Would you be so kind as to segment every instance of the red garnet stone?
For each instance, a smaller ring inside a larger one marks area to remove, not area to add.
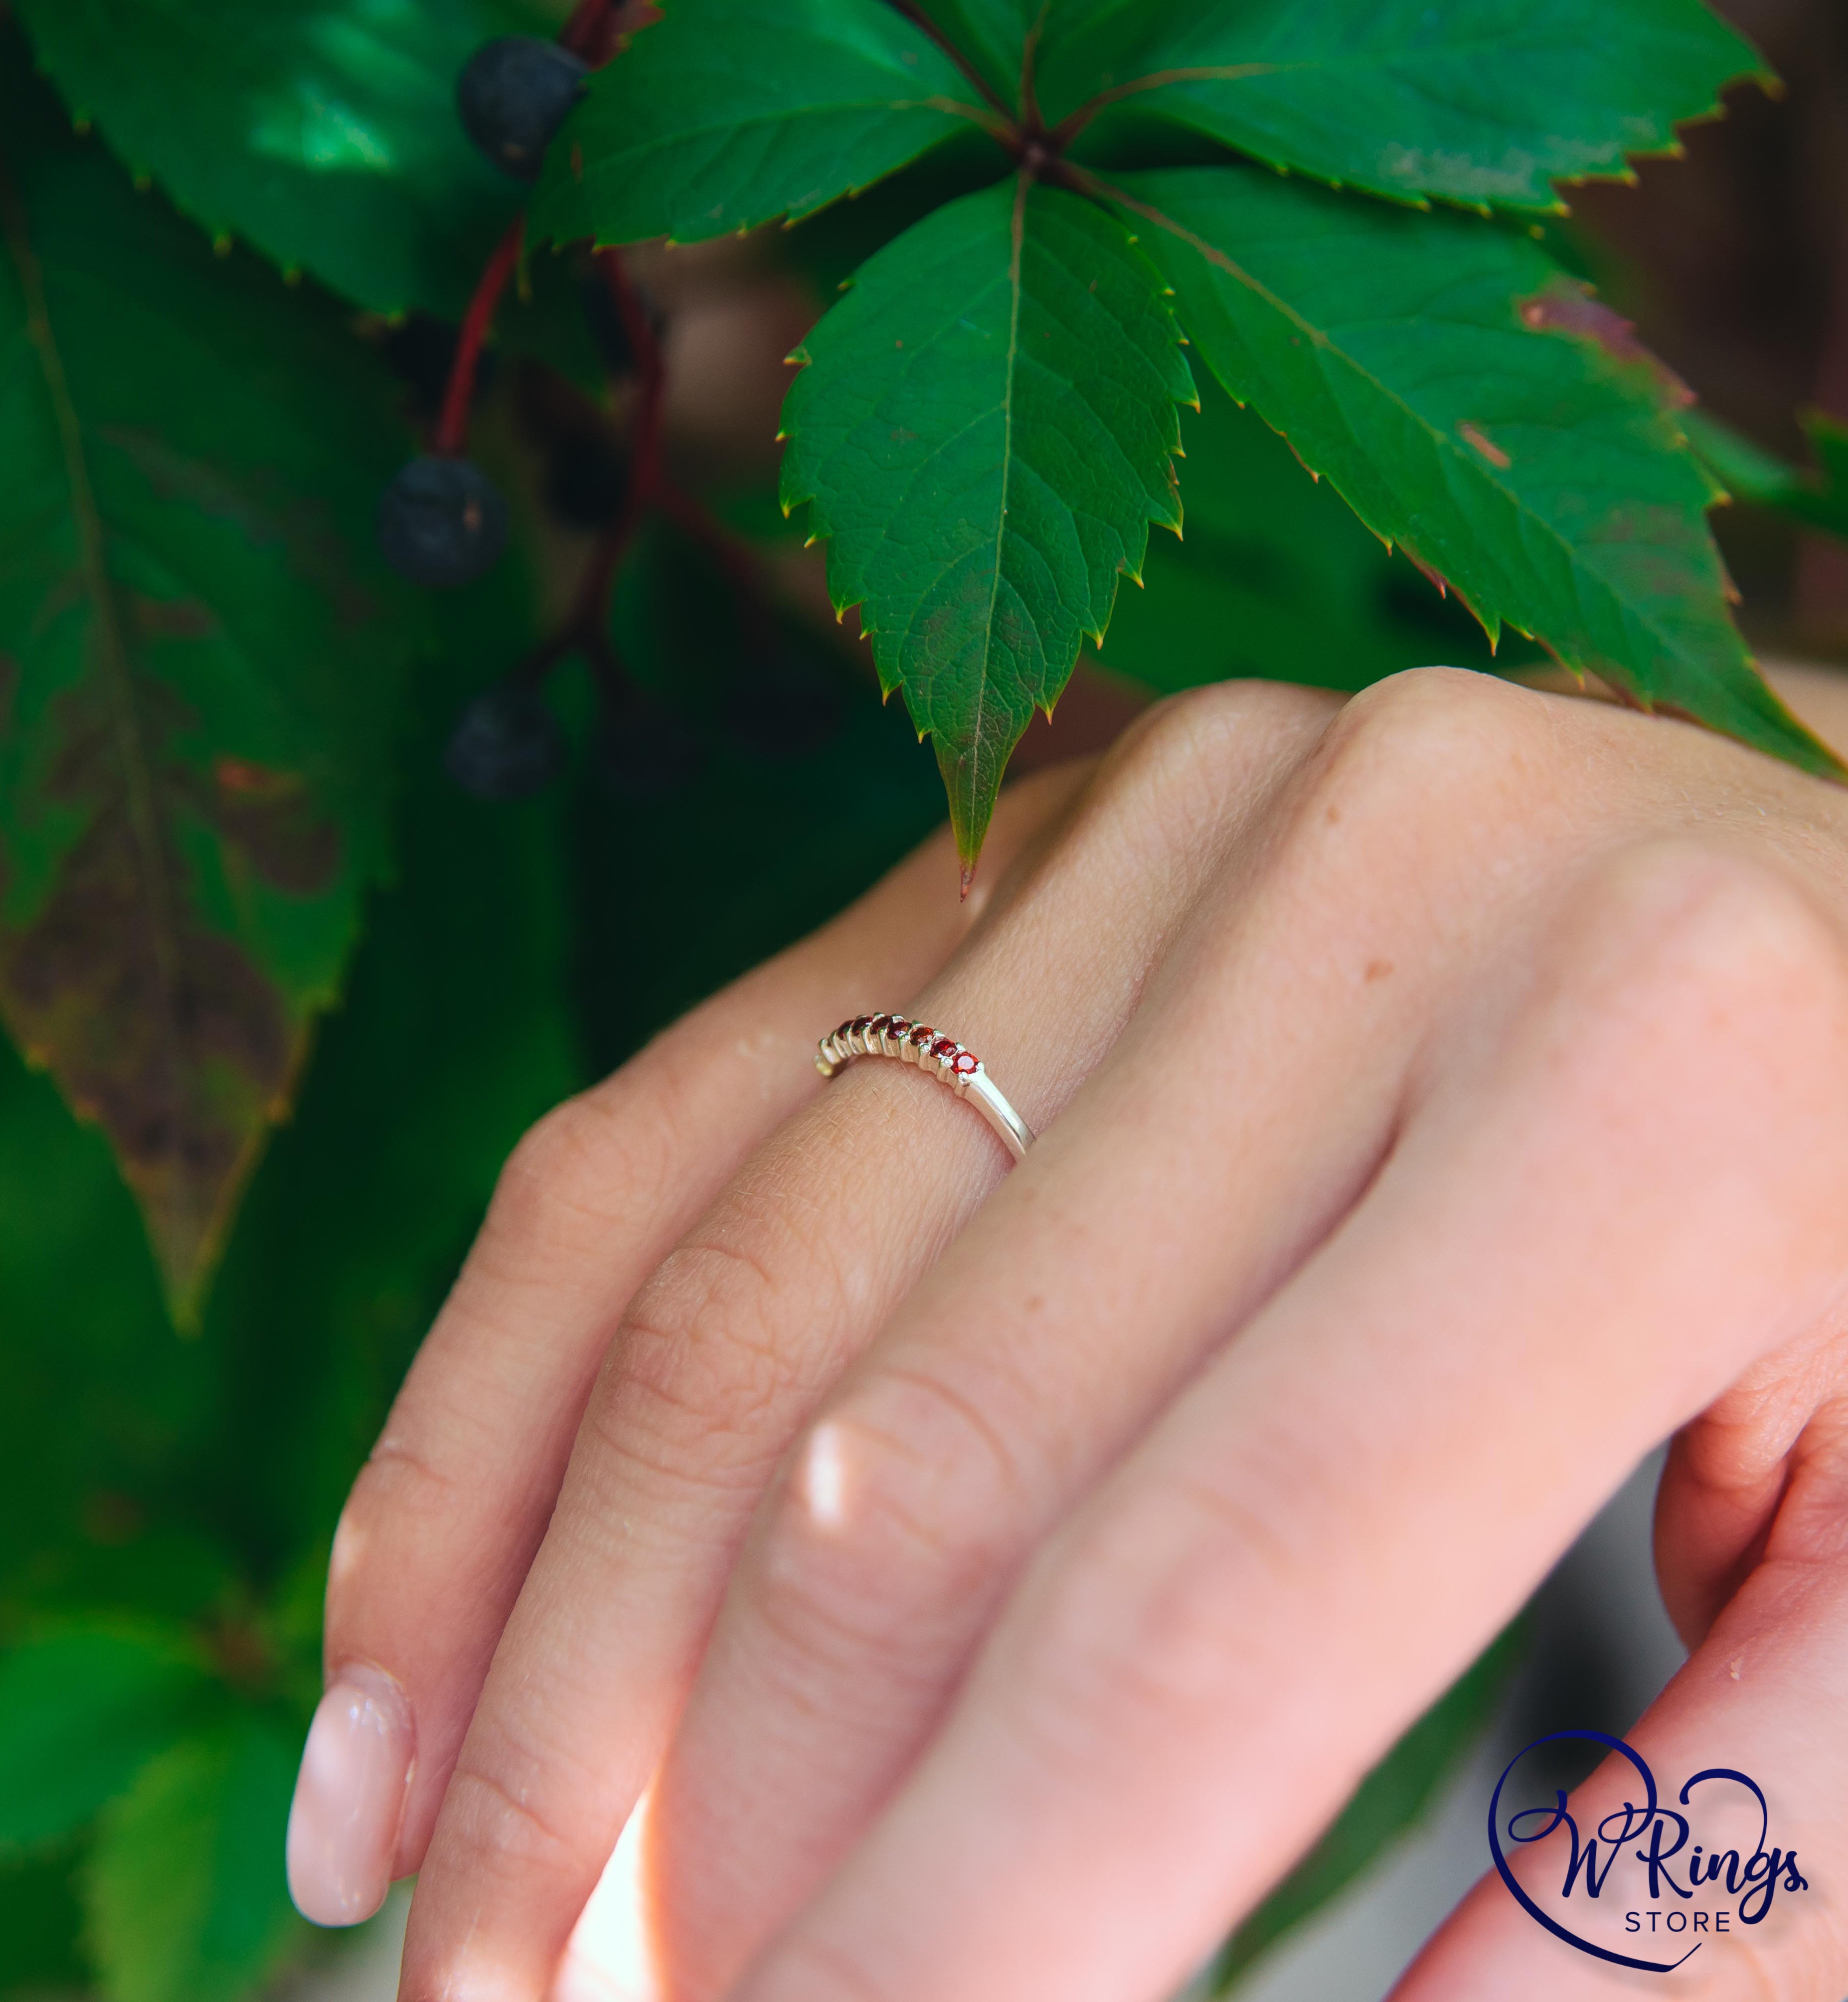
[[[957,1047],[954,1040],[943,1036],[938,1036],[929,1045],[929,1053],[934,1058],[947,1062],[956,1055]]]
[[[891,1024],[891,1016],[881,1013],[871,1017],[867,1026],[867,1034],[882,1034]]]
[[[979,1062],[974,1054],[965,1050],[957,1055],[950,1068],[957,1074],[965,1076],[972,1075],[979,1067]]]
[[[850,1033],[863,1033],[869,1027],[872,1017],[863,1016],[853,1019],[849,1026]]]
[[[936,1038],[936,1032],[932,1028],[924,1024],[918,1024],[911,1029],[906,1039],[914,1048],[924,1049]]]

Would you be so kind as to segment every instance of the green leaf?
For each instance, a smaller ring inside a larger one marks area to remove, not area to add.
[[[1261,1906],[1243,1922],[1221,1951],[1208,1979],[1210,1993],[1223,1994],[1274,1943],[1336,1896],[1424,1817],[1444,1781],[1484,1732],[1524,1649],[1523,1624],[1517,1620],[1404,1735],[1367,1777],[1332,1826]]]
[[[961,135],[940,145],[853,201],[839,202],[757,240],[764,256],[775,258],[805,284],[817,302],[831,302],[873,253],[946,203],[992,186],[997,177],[997,156],[991,135],[970,124]]]
[[[919,7],[947,40],[986,79],[1000,99],[1023,118],[1047,110],[1048,80],[1055,93],[1076,90],[1065,109],[1090,96],[1113,75],[1113,65],[1132,55],[1157,32],[1152,17],[1158,12],[1173,12],[1174,0],[1163,0],[1152,9],[1147,0],[919,0]]]
[[[1313,480],[1284,441],[1250,410],[1240,410],[1210,378],[1201,382],[1201,410],[1184,416],[1186,539],[1156,537],[1147,555],[1144,590],[1122,594],[1097,664],[1161,693],[1231,678],[1250,677],[1351,690],[1406,668],[1436,662],[1487,670],[1494,664],[1481,629],[1452,597],[1443,597],[1410,563],[1368,530],[1327,481]]]
[[[1717,490],[1686,447],[1658,367],[1641,357],[1628,332],[1522,235],[1451,213],[1417,214],[1232,167],[1124,176],[1121,188],[1177,295],[1177,312],[1201,358],[1232,393],[1285,435],[1306,466],[1330,480],[1369,525],[1456,591],[1494,639],[1503,621],[1539,640],[1569,669],[1594,671],[1640,706],[1685,714],[1815,772],[1840,776],[1843,768],[1783,708],[1755,668],[1727,611],[1728,583],[1703,517]]]
[[[1770,78],[1750,45],[1695,0],[1186,0],[1153,9],[1103,0],[1090,23],[1045,56],[1042,98],[1049,119],[1084,118],[1080,105],[1153,116],[1316,178],[1415,202],[1426,197],[1542,211],[1559,208],[1553,182],[1625,175],[1629,157],[1672,150],[1676,124],[1714,113],[1721,89],[1740,77]]]
[[[264,1719],[250,1714],[217,1733],[182,1742],[148,1766],[132,1791],[106,1815],[85,1875],[88,1932],[105,2002],[238,2002],[277,1968],[306,1929],[290,1905],[284,1877],[284,1840],[298,1746]]]
[[[48,1574],[58,1599],[117,1592],[124,1606],[161,1596],[166,1511],[204,1515],[241,1559],[242,1595],[227,1604],[203,1603],[181,1578],[180,1612],[222,1631],[228,1612],[249,1625],[253,1580],[270,1605],[248,1670],[275,1655],[270,1686],[291,1697],[305,1668],[317,1683],[321,1579],[312,1584],[312,1620],[297,1621],[296,1589],[326,1542],[405,1368],[454,1277],[507,1152],[528,1124],[589,1078],[578,1049],[568,910],[577,846],[560,799],[492,807],[463,796],[441,770],[441,746],[465,692],[529,630],[529,614],[503,620],[487,581],[439,606],[452,647],[426,670],[422,730],[406,748],[397,882],[379,898],[343,1006],[324,1026],[298,1107],[255,1177],[197,1341],[176,1343],[166,1330],[141,1230],[98,1135],[76,1125],[44,1078],[26,1074],[0,1042],[0,1610],[42,1604]],[[652,971],[679,941],[699,886],[685,878],[632,940],[636,846],[652,839],[653,821],[624,848],[629,874],[596,913],[597,937],[619,930],[622,949]]]
[[[42,1843],[82,1827],[106,1804],[127,1791],[150,1759],[172,1742],[205,1683],[197,1652],[179,1630],[116,1622],[75,1624],[47,1628],[0,1655],[0,1850]]]
[[[250,260],[221,260],[158,201],[135,197],[99,148],[75,139],[9,53],[0,106],[0,347],[10,358],[0,403],[0,1016],[33,1061],[52,1066],[75,1105],[104,1125],[143,1207],[176,1313],[190,1313],[268,1124],[285,1111],[314,1014],[331,1001],[386,846],[389,747],[403,662],[420,630],[404,595],[363,548],[401,436],[382,372],[323,303],[294,295]]]
[[[230,0],[20,0],[17,10],[75,117],[94,122],[131,173],[151,176],[209,235],[242,238],[284,267],[308,272],[365,308],[385,313],[417,307],[458,318],[490,249],[518,209],[521,190],[479,155],[460,127],[453,98],[455,75],[476,46],[496,35],[548,29],[542,11],[516,0],[267,0],[256,8]]]
[[[468,696],[517,657],[531,630],[497,574],[437,605],[447,644],[417,682],[420,729],[402,761],[395,881],[376,901],[344,1003],[322,1030],[302,1100],[253,1185],[202,1334],[223,1378],[221,1414],[205,1416],[194,1454],[208,1461],[218,1509],[272,1565],[329,1536],[352,1480],[375,1439],[391,1397],[469,1247],[505,1157],[528,1125],[588,1082],[569,983],[576,943],[570,924],[574,845],[561,798],[492,804],[465,796],[441,768],[441,749]]]
[[[532,211],[535,232],[561,242],[589,235],[604,244],[661,237],[689,242],[740,231],[782,214],[796,219],[873,183],[985,117],[969,85],[927,35],[879,0],[671,0],[661,20],[638,34],[628,50],[595,75],[550,148]]]
[[[88,1535],[52,1554],[40,1549],[30,1572],[12,1594],[33,1616],[61,1620],[92,1616],[101,1610],[134,1620],[211,1626],[236,1610],[243,1596],[239,1568],[223,1543],[187,1523],[169,1519],[149,1522],[124,1497],[105,1493],[92,1498]],[[37,1397],[44,1380],[27,1362],[20,1386]],[[42,1439],[46,1417],[41,1407],[36,1411]],[[5,1568],[0,1567],[0,1597],[5,1596]],[[163,1317],[156,1309],[156,1332]],[[106,1157],[103,1168],[113,1177]]]
[[[1157,274],[1128,232],[1097,206],[1020,180],[968,197],[940,210],[877,254],[793,358],[805,364],[785,403],[784,507],[810,502],[812,535],[828,539],[828,585],[837,609],[859,605],[885,690],[901,689],[919,732],[933,734],[965,867],[978,853],[1008,756],[1037,706],[1049,712],[1070,674],[1083,637],[1102,638],[1121,575],[1139,575],[1150,521],[1180,526],[1171,457],[1178,441],[1177,403],[1192,400],[1192,384]]]
[[[921,0],[921,9],[945,39],[983,77],[999,98],[1018,113],[1027,72],[1026,54],[1030,36],[1039,27],[1038,41],[1044,39],[1044,17],[1072,11],[1071,0]]]
[[[1818,410],[1806,411],[1800,420],[1817,462],[1817,471],[1808,474],[1763,449],[1703,411],[1689,410],[1684,419],[1694,451],[1731,497],[1770,509],[1805,525],[1848,539],[1848,426]]]
[[[197,1341],[172,1340],[138,1219],[98,1132],[77,1125],[47,1077],[28,1072],[0,1038],[0,1616],[58,1604],[115,1603],[218,1624],[231,1604],[203,1549],[190,1564],[178,1543],[203,1524],[227,1550],[244,1602],[324,1542],[406,1365],[455,1276],[508,1149],[539,1114],[586,1081],[569,978],[576,950],[569,917],[577,849],[560,799],[493,807],[464,796],[441,770],[441,749],[462,703],[529,644],[532,616],[508,562],[474,586],[435,602],[444,647],[424,664],[396,788],[394,883],[375,897],[342,1006],[321,1027],[298,1104],[255,1176]],[[616,939],[626,986],[677,938],[668,909],[632,944],[635,839],[626,878],[595,914],[595,936]],[[694,885],[682,881],[675,920],[683,930]]]
[[[1799,476],[1796,492],[1786,492],[1775,504],[1791,518],[1837,536],[1848,538],[1848,424],[1818,410],[1804,413],[1801,422],[1818,465],[1815,475]]]
[[[771,755],[737,741],[735,718],[763,659],[762,645],[709,553],[671,532],[656,530],[626,574],[617,597],[614,629],[619,647],[638,676],[692,717],[707,745],[706,766],[691,785],[664,800],[622,796],[594,783],[583,790],[573,835],[581,884],[580,962],[593,1068],[612,1069],[688,1009],[821,923],[908,853],[943,820],[943,788],[935,763],[897,709],[882,704],[871,678],[833,627],[816,630],[804,618],[777,621],[775,655],[797,699],[829,701],[834,721],[809,748]],[[751,494],[766,568],[788,559],[791,536],[769,490]]]
[[[89,1975],[81,1950],[81,1916],[72,1881],[72,1857],[61,1847],[22,1859],[0,1858],[0,1996],[15,2002],[82,1993]]]

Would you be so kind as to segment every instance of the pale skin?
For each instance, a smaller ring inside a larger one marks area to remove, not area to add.
[[[1175,1988],[1326,1824],[1362,1772],[1498,1629],[1643,1453],[1672,1437],[1656,1535],[1662,1590],[1693,1657],[1630,1739],[1665,1770],[1727,1759],[1757,1775],[1813,1885],[1801,1904],[1675,1978],[1682,1993],[1839,2002],[1848,1962],[1848,793],[1682,724],[1434,668],[1351,699],[1257,683],[1206,689],[1149,712],[1099,765],[1040,774],[1005,795],[975,897],[959,907],[947,840],[934,841],[828,928],[706,1004],[528,1138],[345,1512],[328,1596],[327,1672],[349,1707],[318,1727],[291,1864],[313,1916],[362,1917],[392,1876],[420,1868],[403,1974],[404,2002],[543,2002],[584,1904],[643,1789],[643,1910],[666,2002],[1151,2002]],[[1406,2002],[1616,1997],[1638,1980],[1556,1944],[1490,1879],[1405,1977]],[[933,1023],[977,1051],[1041,1139],[1017,1168],[972,1109],[910,1069],[864,1061],[824,1086],[811,1066],[814,1039],[844,1017],[884,1008]],[[1848,745],[1848,697],[1820,675],[1783,690],[1826,738]]]

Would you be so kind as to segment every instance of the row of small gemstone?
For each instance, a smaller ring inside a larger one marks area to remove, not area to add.
[[[898,1014],[858,1017],[844,1024],[828,1039],[831,1059],[838,1062],[849,1055],[875,1055],[904,1057],[922,1066],[927,1059],[935,1062],[948,1078],[968,1078],[981,1068],[978,1059],[964,1047],[926,1024],[915,1024]]]

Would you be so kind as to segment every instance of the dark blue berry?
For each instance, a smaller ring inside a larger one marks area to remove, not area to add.
[[[522,35],[491,40],[476,51],[458,75],[455,97],[462,120],[472,141],[491,162],[510,174],[528,181],[537,178],[546,148],[584,83],[588,68],[584,60],[556,42]]]
[[[658,798],[682,790],[697,776],[704,762],[704,746],[692,725],[678,711],[643,695],[618,708],[606,708],[598,727],[593,752],[595,765],[608,788],[622,797],[639,800]]]
[[[535,794],[558,776],[566,763],[567,746],[561,726],[538,689],[527,682],[509,681],[495,685],[476,699],[464,712],[448,746],[445,762],[451,777],[464,790],[479,797],[493,800],[513,800]]]
[[[466,459],[424,455],[407,463],[385,489],[378,507],[376,534],[386,561],[406,579],[423,586],[447,587],[465,584],[490,569],[504,546],[507,530],[507,511],[500,494],[478,466]]]

